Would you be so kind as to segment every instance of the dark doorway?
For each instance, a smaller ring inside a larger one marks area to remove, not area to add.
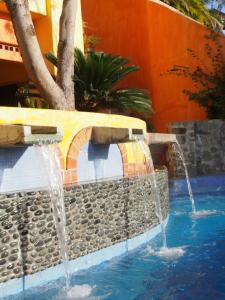
[[[19,87],[15,84],[11,84],[11,85],[4,86],[0,86],[0,106],[5,106],[16,107],[18,106],[18,102],[15,96],[16,92],[18,88]]]

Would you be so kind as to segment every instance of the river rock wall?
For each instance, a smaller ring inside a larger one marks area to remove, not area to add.
[[[188,170],[190,176],[206,175],[225,172],[225,120],[205,120],[207,121],[184,122],[175,122],[170,125],[170,132],[175,133],[183,151]],[[178,153],[174,146],[170,146],[169,148],[167,157],[169,164],[170,173],[172,177],[184,177],[185,174],[182,162]]]
[[[128,178],[88,184],[65,188],[65,201],[69,254],[70,260],[112,245],[138,235],[154,227],[159,223],[155,213],[155,192],[152,186],[152,174],[147,176]],[[0,194],[0,282],[5,282],[11,279],[34,273],[56,265],[60,263],[58,240],[53,218],[52,207],[48,192],[43,190],[23,193]],[[169,207],[168,190],[168,171],[164,169],[157,172],[157,179],[164,219],[167,215]]]

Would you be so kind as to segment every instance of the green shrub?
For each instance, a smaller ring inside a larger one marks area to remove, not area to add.
[[[220,35],[213,33],[209,36],[206,36],[207,43],[205,45],[205,50],[207,55],[211,62],[211,68],[205,66],[204,63],[198,55],[192,49],[188,49],[189,54],[195,59],[197,60],[199,64],[196,68],[192,68],[188,66],[179,66],[175,65],[166,73],[170,74],[174,74],[178,76],[183,76],[191,79],[194,83],[195,91],[186,90],[182,91],[188,96],[191,101],[197,102],[200,106],[205,108],[209,119],[225,119],[225,57],[223,47],[221,44]]]

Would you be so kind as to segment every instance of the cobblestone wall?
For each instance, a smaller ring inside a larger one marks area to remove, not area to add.
[[[74,259],[105,247],[107,247],[135,236],[144,232],[158,224],[158,220],[155,214],[155,193],[152,187],[152,177],[149,175],[142,177],[127,178],[116,180],[82,185],[65,189],[65,199],[69,253],[70,259]],[[53,218],[51,205],[48,192],[44,191],[31,192],[0,195],[0,282],[4,282],[8,280],[37,272],[58,264],[60,260],[58,245],[58,241]],[[168,178],[166,170],[157,171],[157,177],[164,218],[168,215]]]
[[[171,133],[175,133],[183,151],[190,176],[206,175],[225,172],[225,120],[206,120],[208,121],[185,122],[178,122],[171,124],[170,131]],[[168,152],[168,158],[170,173],[173,177],[184,177],[184,170],[182,162],[178,154],[171,145]]]

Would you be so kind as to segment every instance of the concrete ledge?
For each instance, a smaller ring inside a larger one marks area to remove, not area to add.
[[[128,128],[122,128],[102,127],[94,127],[93,126],[91,139],[94,144],[113,144],[130,142],[138,140],[144,140],[144,133],[142,129]]]
[[[17,125],[10,125],[6,124],[4,125],[0,125],[0,147],[12,146],[19,145],[30,145],[42,143],[51,144],[61,142],[63,138],[63,136],[62,129],[61,131],[58,127],[42,126]]]
[[[68,267],[70,274],[98,265],[115,257],[119,256],[140,246],[148,242],[154,238],[161,233],[161,226],[159,225],[142,234],[130,239],[100,250],[76,259],[69,262]],[[40,272],[20,278],[11,280],[7,282],[0,284],[0,299],[21,293],[29,289],[46,284],[59,278],[64,276],[64,269],[62,264],[56,266]],[[165,227],[169,220],[169,215],[164,221]]]
[[[176,141],[176,134],[172,134],[156,133],[147,133],[147,135],[146,140],[148,145],[155,144],[164,144],[175,143]]]

